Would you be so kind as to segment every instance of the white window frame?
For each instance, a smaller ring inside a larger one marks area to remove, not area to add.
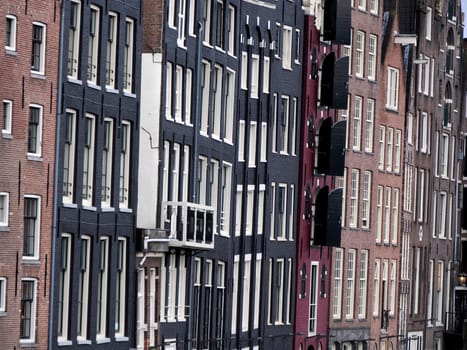
[[[380,259],[375,259],[374,281],[373,294],[373,316],[376,317],[379,315],[380,295]]]
[[[362,120],[363,98],[360,96],[355,96],[354,114],[353,123],[353,138],[352,149],[358,151],[362,150],[361,149],[361,138]]]
[[[220,233],[225,236],[229,236],[230,228],[230,210],[231,206],[232,172],[232,164],[228,163],[224,161],[222,164],[222,203],[221,218]]]
[[[5,313],[6,313],[7,309],[7,278],[3,277],[0,277],[0,314]]]
[[[230,4],[229,3],[228,10],[229,23],[228,30],[228,54],[232,56],[235,56],[235,52],[236,26],[236,8]]]
[[[216,64],[214,67],[213,88],[212,86],[213,97],[213,101],[212,105],[213,107],[212,116],[213,122],[212,133],[212,137],[220,141],[221,133],[222,110],[223,90],[223,80],[224,75],[222,66]]]
[[[398,107],[399,101],[399,69],[389,66],[387,69],[387,75],[386,98],[386,108],[390,110],[398,111],[399,105]]]
[[[117,269],[115,278],[116,286],[115,293],[116,291],[115,310],[115,337],[120,338],[125,337],[127,329],[126,326],[126,310],[127,288],[127,265],[128,243],[128,239],[125,237],[119,237],[117,241],[117,250],[116,254],[117,262]],[[118,293],[119,298],[116,297]]]
[[[427,308],[426,312],[427,318],[427,326],[430,327],[434,324],[432,324],[433,308],[433,297],[434,275],[434,260],[430,258],[429,262],[428,273],[427,285],[428,283],[427,302]]]
[[[341,319],[342,296],[343,260],[343,256],[344,252],[342,248],[336,248],[335,253],[335,260],[333,282],[333,295],[332,318],[334,319]]]
[[[13,101],[11,100],[5,100],[7,99],[3,100],[3,115],[2,134],[5,135],[11,135],[12,131],[12,123],[13,105]]]
[[[183,115],[182,111],[183,99],[183,83],[184,79],[183,68],[181,65],[176,65],[175,72],[175,77],[174,81],[175,83],[175,94],[174,98],[175,102],[174,109],[174,117],[175,121],[179,123],[183,123]]]
[[[394,133],[394,129],[388,126],[387,131],[388,135],[387,136],[387,144],[386,165],[386,171],[388,172],[392,172],[393,168],[393,155]]]
[[[17,17],[13,15],[7,14],[6,17],[6,32],[8,33],[9,30],[9,36],[7,33],[7,38],[5,48],[8,51],[16,51],[16,41],[17,21]],[[9,42],[10,44],[7,43]]]
[[[259,78],[260,62],[259,55],[255,54],[251,54],[250,70],[251,74],[250,79],[251,77],[250,84],[250,94],[251,98],[257,99],[259,96]]]
[[[368,250],[360,250],[360,259],[359,280],[359,284],[358,307],[358,319],[365,319],[367,310],[367,300],[368,278],[368,260],[369,254]]]
[[[97,306],[96,304],[96,341],[99,342],[106,341],[107,337],[107,322],[108,306],[107,308],[108,300],[108,288],[109,262],[109,242],[110,240],[108,236],[105,236],[100,238],[99,250],[98,271]]]
[[[223,135],[225,143],[233,144],[233,136],[234,116],[235,94],[235,72],[229,69],[226,69],[226,80],[225,85],[226,89],[224,107],[224,135]]]
[[[45,62],[46,44],[47,40],[46,31],[46,24],[38,22],[33,22],[33,37],[34,35],[34,31],[36,27],[41,27],[41,36],[40,43],[38,43],[39,47],[36,49],[35,38],[32,39],[32,45],[33,47],[32,52],[32,56],[38,55],[38,62],[34,63],[34,58],[31,67],[31,73],[35,74],[44,75],[45,73]],[[38,50],[38,52],[34,51]]]
[[[346,290],[345,313],[345,319],[353,319],[354,317],[355,288],[355,277],[356,255],[356,249],[349,249],[347,252],[347,267]]]
[[[0,227],[8,227],[9,223],[9,193],[7,192],[0,192]]]
[[[263,90],[262,88],[263,93],[268,94],[270,90],[270,59],[268,56],[264,56],[263,59],[263,76],[262,74],[263,82]]]
[[[179,1],[178,2],[178,13],[177,38],[177,42],[178,46],[183,47],[185,47],[185,41],[186,37],[185,36],[186,14],[186,0],[181,0]]]
[[[92,266],[91,265],[91,257],[92,243],[93,241],[90,236],[84,235],[81,238],[81,249],[80,253],[79,278],[78,301],[78,318],[77,323],[78,327],[77,336],[78,341],[88,340],[88,315],[90,303],[89,304],[90,288],[90,278]],[[87,249],[83,250],[84,244]]]
[[[383,240],[384,244],[389,244],[391,227],[391,200],[392,188],[390,187],[385,187],[384,210],[384,225]]]
[[[24,248],[23,249],[23,260],[39,260],[40,241],[40,237],[41,231],[40,233],[41,223],[41,197],[33,195],[24,195],[24,208],[27,200],[32,200],[36,202],[36,210],[33,230],[34,240],[32,248],[32,254],[25,255]],[[23,209],[24,220],[26,220],[26,208]],[[26,227],[30,226],[25,224],[24,236],[26,233]],[[29,216],[27,218],[34,218]]]
[[[381,243],[383,230],[383,186],[378,185],[377,190],[377,201],[376,205],[377,209],[377,222],[376,239],[376,243]]]
[[[135,42],[134,44],[135,22],[132,18],[126,17],[125,20],[124,46],[124,51],[123,74],[123,91],[132,95],[134,87],[133,85],[134,73],[134,67],[133,58],[135,47],[134,49]]]
[[[396,245],[398,241],[399,227],[399,204],[400,200],[399,193],[399,188],[393,188],[392,201],[392,213],[391,217],[392,223],[392,237],[391,244]]]
[[[42,139],[43,117],[43,106],[36,104],[29,104],[29,113],[28,148],[28,156],[40,157],[42,153]],[[37,109],[39,114],[39,118],[38,122],[33,124],[36,132],[34,144],[31,143],[31,122],[32,124],[31,117],[31,109]],[[29,147],[34,147],[34,150]]]
[[[109,29],[106,45],[106,89],[115,89],[116,75],[116,66],[118,35],[118,17],[117,13],[113,12],[108,12],[108,31]]]
[[[368,229],[370,226],[370,216],[372,184],[372,171],[364,171],[363,187],[362,198],[362,222],[361,227]]]
[[[370,0],[370,13],[374,15],[378,15],[379,5],[379,4],[378,0]]]
[[[91,207],[93,203],[94,179],[94,173],[95,143],[96,117],[93,115],[88,113],[85,118],[83,126],[85,130],[84,137],[83,153],[84,153],[83,159],[82,190],[82,202],[83,206]],[[90,130],[88,128],[89,126]]]
[[[24,290],[24,286],[25,282],[28,283],[32,283],[32,300],[30,304],[30,308],[29,312],[30,316],[30,322],[28,331],[29,335],[28,337],[22,337],[20,328],[20,341],[19,339],[20,344],[30,344],[36,342],[36,326],[37,322],[36,318],[37,306],[37,283],[38,283],[37,279],[31,278],[22,278],[21,281],[21,315],[25,314],[24,310],[22,310],[23,304]]]
[[[376,79],[376,72],[377,56],[377,52],[378,46],[377,45],[378,39],[377,41],[377,36],[373,34],[369,34],[368,42],[368,63],[367,61],[368,69],[368,80],[373,81],[377,80]]]
[[[355,228],[358,224],[358,214],[359,204],[358,206],[359,198],[359,191],[360,173],[360,169],[352,169],[351,174],[350,198],[349,211],[349,227]]]
[[[373,151],[374,131],[374,127],[375,105],[375,100],[368,97],[367,102],[367,109],[365,127],[365,152],[372,153]]]
[[[120,168],[119,195],[119,207],[125,209],[129,208],[130,186],[130,173],[131,151],[132,126],[131,122],[126,120],[122,121],[121,130],[121,138],[120,161]],[[124,167],[122,170],[122,164]]]
[[[355,57],[355,76],[359,78],[363,78],[364,76],[364,63],[365,59],[364,55],[365,47],[365,34],[363,31],[357,30],[356,33],[356,43],[355,48],[356,46]]]
[[[75,170],[76,154],[76,132],[77,112],[71,109],[67,109],[65,115],[65,131],[64,144],[63,148],[64,150],[63,179],[63,188],[62,199],[63,203],[73,203],[74,199]]]
[[[80,48],[81,26],[81,0],[70,0],[70,16],[74,14],[76,18],[70,19],[70,25],[68,28],[68,36],[69,40],[68,45],[68,51],[67,74],[69,78],[78,79],[80,60]],[[75,11],[72,10],[72,7],[75,7]]]
[[[90,28],[88,40],[88,54],[87,79],[88,83],[92,84],[97,85],[97,78],[99,71],[98,63],[99,63],[98,57],[100,50],[100,7],[91,4],[89,17],[90,23]]]
[[[58,306],[58,319],[57,340],[59,344],[67,343],[69,339],[70,303],[70,298],[71,292],[70,287],[71,265],[71,257],[73,254],[72,248],[71,235],[67,233],[62,233],[61,238],[61,254],[59,278],[59,285]]]
[[[211,63],[203,59],[202,64],[202,72],[201,95],[202,104],[201,109],[201,124],[200,131],[201,135],[206,136],[208,135],[209,123],[209,110],[210,92],[211,86],[210,88],[211,72]]]
[[[284,69],[291,70],[292,68],[292,35],[293,37],[292,31],[292,27],[287,25],[283,25],[282,30],[282,68]]]
[[[248,166],[254,168],[252,167],[256,167],[256,157],[257,137],[257,123],[256,121],[252,121],[250,122],[249,133],[249,140],[248,138],[249,147]]]
[[[428,152],[428,127],[429,129],[428,122],[428,113],[426,112],[422,112],[420,116],[421,121],[420,122],[420,129],[421,127],[420,134],[420,138],[421,136],[420,143],[420,150],[423,154]]]
[[[243,271],[243,278],[239,280],[239,283],[243,285],[242,292],[242,311],[241,330],[244,331],[248,330],[249,326],[249,317],[250,313],[249,311],[251,307],[250,297],[251,279],[251,268],[252,258],[251,254],[245,254],[243,264],[244,262]]]
[[[380,171],[384,171],[385,161],[385,154],[386,140],[385,142],[386,134],[386,130],[385,126],[381,125],[379,131],[380,131],[379,136],[380,134],[379,141],[379,155],[378,168]]]
[[[449,135],[444,133],[443,132],[441,139],[440,146],[440,174],[442,178],[448,178],[448,173],[449,151]]]
[[[432,8],[429,6],[426,7],[425,20],[425,39],[429,41],[431,41],[432,33]]]
[[[437,307],[435,311],[436,313],[436,326],[441,326],[443,323],[443,307],[444,285],[444,261],[440,260],[437,263],[436,289],[436,305]],[[449,294],[448,292],[445,294]]]
[[[113,165],[114,124],[112,118],[104,118],[103,129],[104,134],[103,137],[102,162],[102,186],[106,187],[101,189],[101,207],[110,207],[111,203],[112,191]]]
[[[396,285],[397,277],[396,279],[397,273],[397,261],[395,260],[391,260],[390,274],[389,289],[389,315],[392,316],[396,315],[395,314],[396,300]]]
[[[402,132],[400,129],[396,129],[395,132],[394,151],[395,155],[394,166],[394,173],[399,174],[400,174],[401,168],[401,148],[402,136]]]
[[[310,273],[310,295],[309,302],[308,325],[308,335],[312,336],[316,335],[317,325],[318,304],[319,286],[320,282],[319,271],[319,262],[311,262]]]

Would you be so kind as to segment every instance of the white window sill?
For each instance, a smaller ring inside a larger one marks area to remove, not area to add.
[[[124,96],[132,98],[136,98],[136,94],[131,92],[127,90],[122,91],[124,92]]]
[[[110,338],[102,337],[96,337],[96,343],[99,344],[109,343],[111,342]]]
[[[122,336],[116,335],[115,337],[115,341],[118,342],[125,342],[129,340],[130,339],[126,336]]]
[[[17,53],[16,48],[9,47],[5,47],[6,54],[14,56],[17,56]]]
[[[71,340],[59,339],[58,339],[57,343],[59,347],[62,346],[68,346],[72,345],[72,341]]]
[[[6,225],[1,225],[0,228],[0,232],[8,232],[10,231],[10,227]]]
[[[78,207],[77,204],[68,202],[63,202],[63,206],[69,208],[76,208]]]
[[[97,210],[96,207],[84,204],[83,205],[83,209],[86,210],[91,211],[95,211]]]
[[[10,131],[2,130],[2,137],[6,139],[13,139],[13,136]]]
[[[107,205],[102,205],[101,207],[101,211],[104,212],[114,212],[115,210],[116,209]]]
[[[67,78],[68,82],[80,85],[82,85],[82,81],[72,76],[67,76]]]
[[[93,89],[101,91],[101,87],[96,84],[96,83],[91,81],[87,81],[87,86]]]
[[[5,311],[0,311],[0,317],[2,317],[7,316],[7,312]]]
[[[121,207],[119,208],[120,212],[131,213],[134,211],[130,208]]]
[[[34,78],[40,79],[44,79],[46,78],[44,72],[41,72],[31,71],[31,77]]]
[[[106,86],[105,89],[106,92],[111,93],[118,94],[119,92],[119,90],[115,89],[116,88],[110,86]]]
[[[92,341],[87,339],[82,338],[78,338],[77,340],[77,344],[82,345],[91,345],[92,343]]]
[[[31,154],[29,152],[27,156],[28,160],[35,161],[43,162],[41,161],[43,161],[43,157],[42,159],[41,155],[37,154]]]
[[[22,262],[26,264],[37,265],[39,265],[40,264],[39,259],[38,257],[24,257],[23,255],[22,260]]]

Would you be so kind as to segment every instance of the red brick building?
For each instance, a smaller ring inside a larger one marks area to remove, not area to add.
[[[53,206],[56,99],[60,13],[59,2],[51,0],[33,1],[1,1],[0,6],[0,15],[2,23],[2,33],[0,61],[0,99],[2,103],[2,111],[0,143],[0,244],[2,248],[0,252],[0,337],[3,349],[23,348],[46,349],[48,337],[50,267],[51,263],[52,211]]]

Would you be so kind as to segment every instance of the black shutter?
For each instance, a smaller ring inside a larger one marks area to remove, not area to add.
[[[350,0],[326,0],[325,5],[324,12],[323,39],[326,41],[332,41],[336,44],[350,45],[351,12]]]
[[[332,122],[331,118],[326,118],[321,124],[319,130],[317,160],[317,165],[316,169],[319,173],[324,174],[328,174],[330,162],[331,138],[331,128]]]
[[[314,231],[313,244],[315,245],[322,246],[326,245],[327,220],[328,200],[328,187],[326,186],[319,190],[315,200]]]
[[[343,192],[342,188],[337,188],[330,192],[328,198],[327,223],[326,245],[331,246],[339,247],[341,243],[341,225],[342,203],[342,196]]]
[[[345,151],[346,129],[347,122],[345,119],[334,124],[335,125],[331,128],[330,143],[329,168],[328,175],[339,176],[343,176],[344,172],[345,155]]]
[[[322,65],[321,85],[320,100],[320,106],[331,106],[333,100],[334,78],[335,53],[331,51],[325,58]]]
[[[336,109],[346,109],[348,101],[348,84],[349,74],[348,76],[349,68],[349,56],[345,56],[340,58],[335,62],[333,78],[333,96],[332,107]]]

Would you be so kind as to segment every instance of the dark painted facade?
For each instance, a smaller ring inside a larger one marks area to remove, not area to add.
[[[59,75],[57,126],[57,182],[52,265],[52,298],[54,302],[49,325],[51,329],[51,348],[56,349],[64,347],[75,349],[90,346],[95,349],[129,349],[135,346],[135,261],[135,225],[137,182],[140,60],[140,1],[69,1],[63,2]]]

